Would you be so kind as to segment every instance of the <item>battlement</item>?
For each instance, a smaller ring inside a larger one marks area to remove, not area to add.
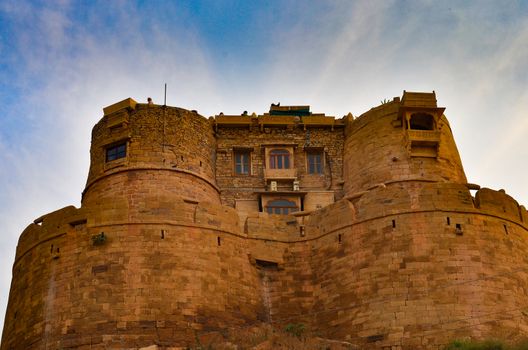
[[[411,188],[402,187],[402,183],[393,182],[385,184],[380,184],[372,189],[355,194],[320,209],[309,212],[296,213],[287,217],[263,214],[248,216],[245,225],[245,229],[249,237],[261,239],[268,241],[289,242],[310,241],[335,232],[350,226],[373,220],[383,219],[389,222],[397,217],[418,212],[443,212],[447,217],[452,214],[472,215],[499,219],[506,225],[514,225],[528,230],[527,212],[524,206],[520,206],[516,201],[501,190],[497,191],[486,188],[479,189],[473,197],[466,184],[425,182],[416,184]],[[453,222],[453,233],[456,226]]]
[[[86,223],[86,219],[84,211],[73,206],[69,206],[42,216],[38,218],[25,229],[20,236],[17,248],[15,262],[15,267],[18,260],[31,250],[39,245],[49,241],[53,241],[59,238],[63,239],[67,232],[77,225],[82,225]],[[53,258],[57,258],[60,252],[60,248],[56,243],[54,248],[51,244],[49,257]]]

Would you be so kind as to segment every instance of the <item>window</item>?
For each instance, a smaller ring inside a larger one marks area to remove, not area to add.
[[[307,169],[309,174],[322,174],[323,172],[323,156],[322,152],[311,152],[307,153]]]
[[[290,153],[288,150],[284,149],[275,149],[270,151],[269,155],[270,159],[270,168],[273,169],[289,169],[290,167]]]
[[[109,162],[118,159],[126,157],[126,143],[127,142],[115,145],[106,148],[106,162]]]
[[[432,115],[424,113],[416,113],[411,115],[410,122],[410,129],[415,130],[434,130],[434,119]]]
[[[296,203],[285,199],[277,199],[275,200],[267,201],[266,210],[269,214],[275,214],[286,215],[290,213],[294,212],[298,210]]]
[[[237,150],[234,152],[235,170],[235,174],[240,175],[249,175],[250,173],[250,153],[249,151],[241,150]]]

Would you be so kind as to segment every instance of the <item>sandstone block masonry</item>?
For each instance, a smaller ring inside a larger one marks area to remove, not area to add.
[[[18,244],[1,349],[131,349],[156,345],[161,349],[193,346],[200,337],[270,324],[280,327],[298,322],[323,337],[349,341],[365,349],[440,349],[451,339],[467,337],[515,339],[528,336],[528,212],[504,192],[468,184],[448,122],[433,93],[404,92],[403,97],[378,106],[356,118],[350,114],[340,119],[311,112],[309,106],[273,106],[264,114],[219,115],[206,119],[193,111],[167,106],[139,104],[130,98],[108,107],[92,132],[91,163],[80,209],[70,206],[38,218],[23,231]]]

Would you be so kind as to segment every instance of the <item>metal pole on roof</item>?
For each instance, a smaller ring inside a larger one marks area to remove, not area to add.
[[[162,147],[162,151],[165,152],[165,131],[166,115],[167,111],[165,107],[166,107],[167,86],[167,83],[165,83],[164,88],[164,99],[163,118],[163,132]]]

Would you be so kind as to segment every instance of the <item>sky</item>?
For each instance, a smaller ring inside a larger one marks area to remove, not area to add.
[[[197,111],[206,117],[220,113],[231,114],[267,112],[271,103],[311,105],[311,110],[340,118],[350,112],[356,116],[406,91],[436,91],[438,106],[445,107],[469,182],[494,189],[503,189],[521,204],[528,204],[528,1],[429,1],[353,0],[185,1],[72,1],[66,0],[44,1],[0,0],[0,326],[5,313],[16,246],[19,235],[28,224],[42,215],[69,205],[79,206],[88,171],[91,128],[103,115],[102,108],[128,97],[144,103],[149,96],[157,103],[163,104],[164,84],[168,85],[167,104]]]

